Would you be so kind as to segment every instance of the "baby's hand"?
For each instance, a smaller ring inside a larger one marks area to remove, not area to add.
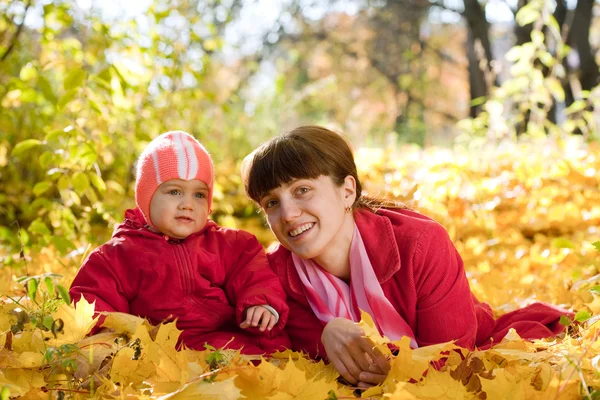
[[[262,306],[253,306],[246,309],[246,319],[240,324],[240,328],[245,329],[249,327],[256,327],[260,325],[259,331],[271,330],[277,322],[276,318],[269,310]]]

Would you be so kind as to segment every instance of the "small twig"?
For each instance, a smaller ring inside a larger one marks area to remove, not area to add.
[[[95,342],[93,343],[87,344],[83,346],[80,347],[80,349],[82,349],[95,345],[99,345],[104,346],[108,348],[112,347],[111,345],[105,342]]]
[[[90,394],[90,391],[79,390],[75,389],[61,388],[46,388],[47,391],[59,391],[75,393]]]

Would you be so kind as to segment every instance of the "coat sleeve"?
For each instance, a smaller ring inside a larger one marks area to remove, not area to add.
[[[313,359],[327,358],[326,352],[321,341],[321,337],[324,327],[321,321],[315,315],[311,308],[290,299],[288,303],[290,308],[290,316],[285,328],[289,335],[292,345],[291,349],[295,351],[301,351],[306,353]]]
[[[417,298],[417,327],[416,338],[419,346],[423,346],[447,341],[456,340],[456,344],[470,349],[474,348],[477,331],[477,321],[470,289],[464,270],[463,262],[444,228],[438,224],[431,224],[420,233],[414,256],[414,274]]]
[[[83,295],[89,303],[95,302],[95,312],[118,312],[129,313],[129,303],[128,298],[131,297],[128,293],[127,283],[137,281],[125,275],[121,268],[121,264],[116,260],[113,262],[109,262],[105,255],[101,247],[92,252],[84,262],[74,278],[69,291],[71,297],[74,302],[78,302]]]
[[[275,336],[285,325],[288,318],[289,308],[286,302],[286,296],[277,276],[271,269],[263,248],[254,236],[246,232],[238,231],[230,250],[235,255],[234,259],[229,258],[225,285],[225,289],[228,297],[236,309],[236,321],[238,325],[243,321],[245,311],[248,307],[260,305],[268,305],[274,308],[279,314],[279,320],[270,333],[260,333]],[[248,332],[259,333],[258,328],[249,328]]]

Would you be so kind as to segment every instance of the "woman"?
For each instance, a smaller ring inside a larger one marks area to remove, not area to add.
[[[374,351],[371,343],[356,324],[360,319],[360,309],[370,314],[380,332],[394,341],[408,335],[414,347],[454,340],[462,347],[484,346],[500,340],[512,326],[526,339],[552,336],[563,330],[558,320],[566,311],[539,303],[503,316],[495,322],[490,306],[477,301],[470,291],[462,260],[443,227],[427,217],[391,201],[364,197],[352,153],[345,139],[328,129],[316,126],[303,126],[265,143],[246,158],[242,169],[246,192],[264,210],[269,225],[281,245],[269,253],[269,260],[287,293],[290,312],[286,328],[292,340],[292,349],[304,351],[314,358],[327,357],[346,380],[361,387],[382,382],[389,369],[386,359]]]

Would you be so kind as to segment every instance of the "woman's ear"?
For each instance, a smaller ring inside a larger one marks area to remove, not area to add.
[[[345,177],[343,185],[344,194],[344,198],[348,201],[347,206],[351,206],[353,205],[355,201],[357,196],[356,189],[356,181],[354,177],[350,175],[349,175]]]

